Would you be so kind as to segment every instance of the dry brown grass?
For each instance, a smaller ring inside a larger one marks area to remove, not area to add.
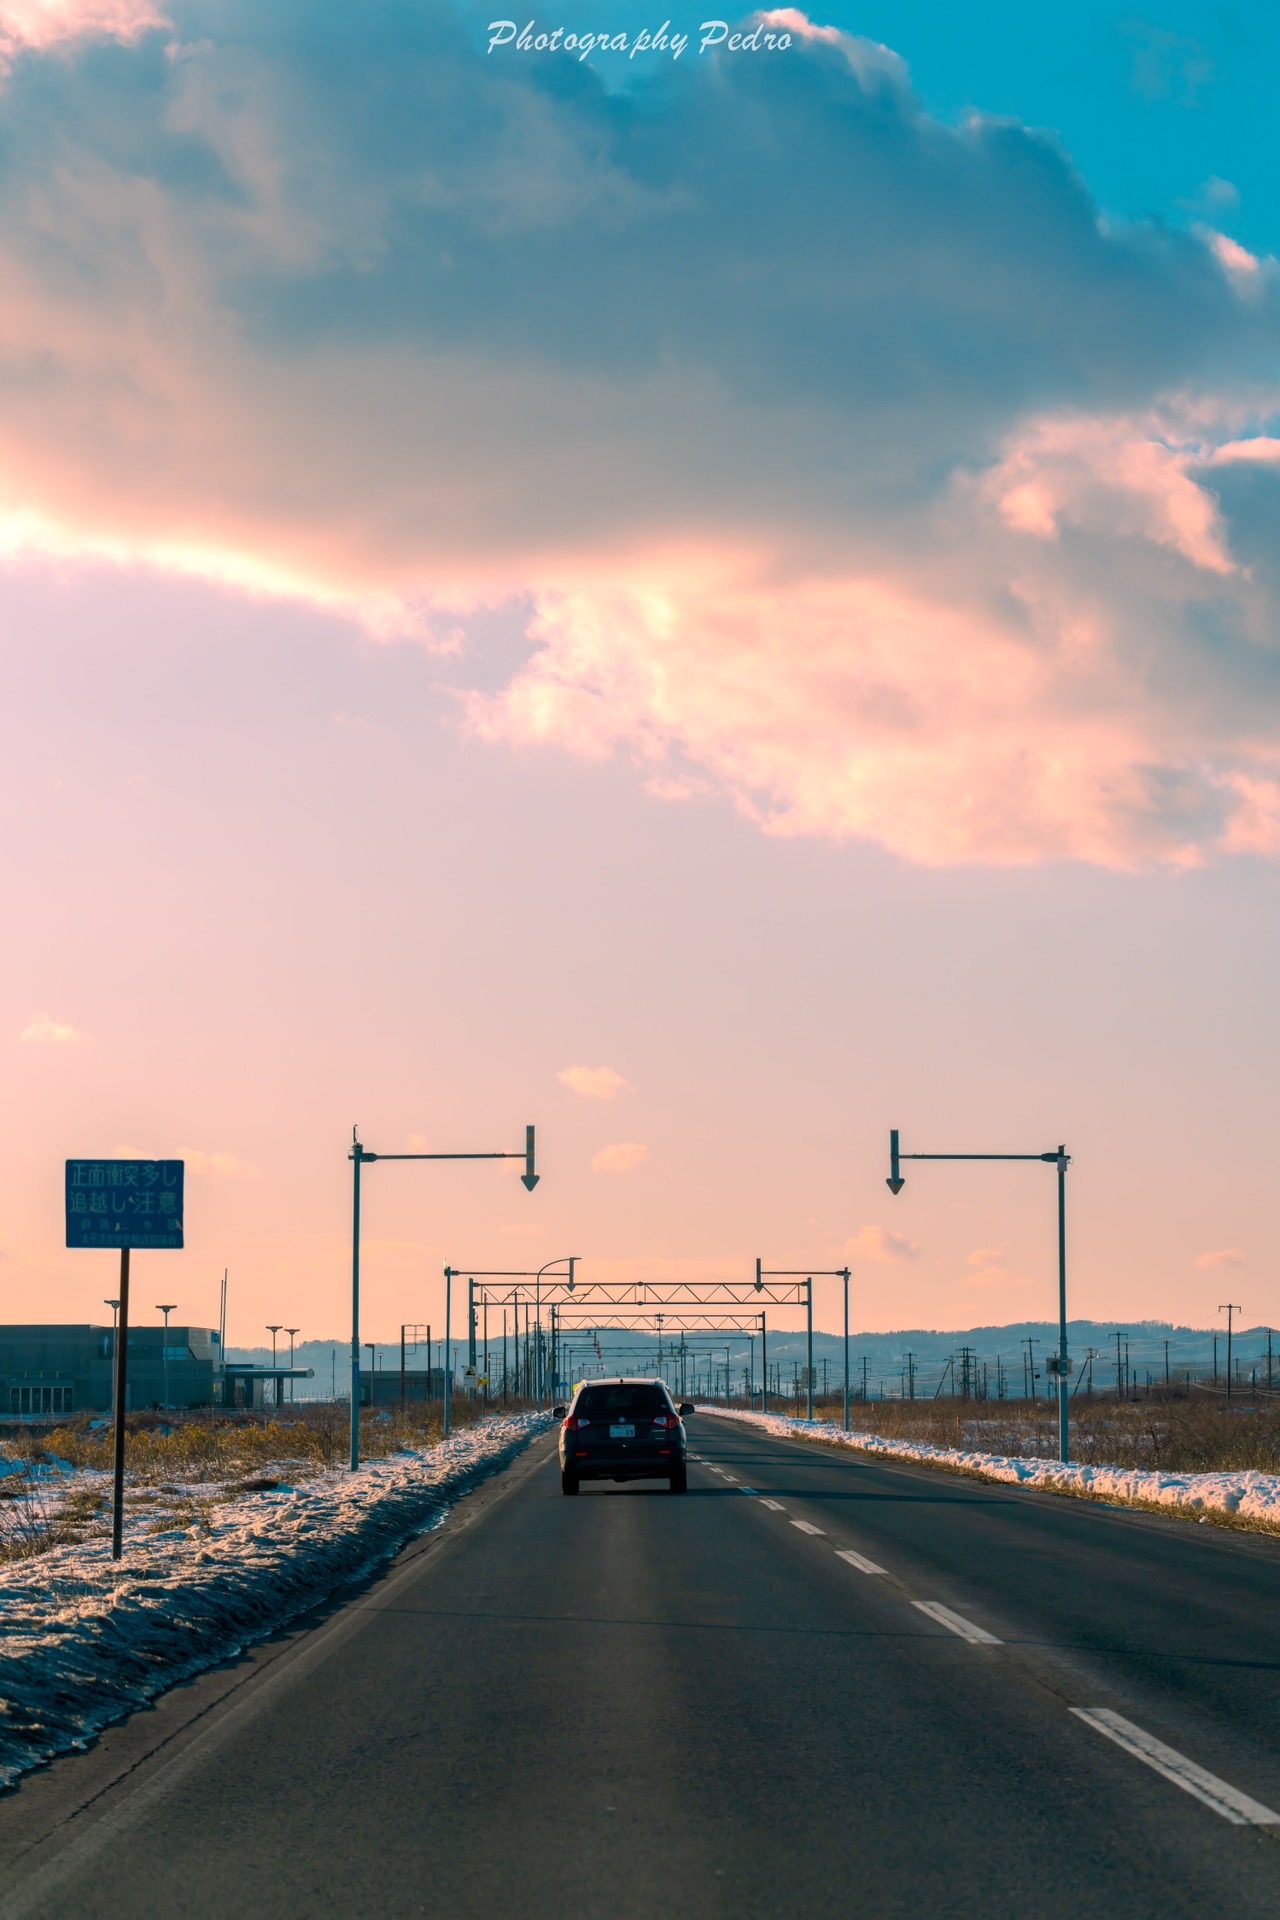
[[[1200,1393],[1153,1393],[1134,1401],[1082,1397],[1071,1402],[1071,1456],[1077,1462],[1173,1472],[1257,1471],[1280,1474],[1280,1396],[1250,1398]],[[852,1403],[851,1425],[855,1431],[958,1450],[1054,1459],[1058,1447],[1056,1403],[949,1399]],[[816,1417],[841,1424],[842,1402],[833,1397],[816,1404]],[[771,1411],[791,1415],[793,1402],[772,1405]]]
[[[286,1468],[297,1477],[340,1465],[349,1451],[349,1412],[334,1403],[302,1403],[251,1415],[204,1410],[185,1413],[129,1415],[126,1425],[126,1470],[134,1484],[242,1481],[269,1468]],[[398,1407],[361,1413],[361,1452],[368,1459],[435,1444],[443,1437],[442,1410],[437,1403],[409,1403],[403,1415]],[[80,1468],[109,1472],[113,1457],[113,1434],[109,1424],[91,1430],[86,1420],[53,1429],[33,1446],[36,1457],[56,1457]],[[455,1430],[471,1425],[486,1411],[480,1403],[457,1399],[451,1413]],[[18,1448],[5,1442],[11,1455]]]

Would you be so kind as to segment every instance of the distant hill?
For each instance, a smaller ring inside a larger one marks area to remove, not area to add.
[[[850,1334],[850,1374],[857,1390],[866,1378],[868,1393],[898,1396],[912,1372],[917,1397],[950,1392],[953,1379],[963,1380],[967,1347],[969,1380],[1010,1397],[1021,1397],[1028,1383],[1028,1352],[1039,1392],[1045,1392],[1044,1357],[1057,1346],[1057,1323],[1028,1321],[951,1332],[920,1328],[880,1333]],[[1069,1342],[1075,1371],[1088,1367],[1091,1349],[1094,1390],[1114,1389],[1117,1379],[1117,1333],[1121,1374],[1140,1386],[1179,1376],[1213,1377],[1216,1341],[1218,1375],[1225,1376],[1226,1333],[1156,1321],[1117,1322],[1071,1321]],[[592,1334],[579,1330],[568,1344],[569,1371],[576,1377],[596,1369],[647,1374],[659,1370],[659,1348],[656,1336],[612,1328]],[[745,1334],[686,1336],[685,1378],[690,1390],[708,1391],[713,1368],[722,1393],[726,1342],[734,1390],[739,1390],[753,1347]],[[350,1340],[328,1339],[299,1342],[295,1349],[295,1365],[314,1368],[314,1379],[297,1383],[297,1397],[328,1397],[350,1379]],[[768,1331],[767,1342],[771,1377],[787,1391],[805,1362],[804,1331]],[[1245,1384],[1256,1367],[1260,1385],[1266,1380],[1268,1329],[1236,1329],[1232,1359]],[[813,1344],[818,1384],[837,1392],[842,1378],[841,1337],[815,1330]],[[378,1370],[399,1371],[399,1340],[375,1343]],[[228,1359],[270,1365],[271,1347],[228,1347]],[[501,1340],[490,1343],[489,1366],[495,1385],[501,1376]],[[427,1366],[426,1342],[406,1354],[411,1369]],[[466,1364],[465,1342],[452,1341],[459,1373]],[[1280,1380],[1280,1335],[1272,1339],[1275,1375]],[[440,1341],[432,1342],[431,1362],[441,1365]],[[673,1353],[673,1340],[663,1338],[663,1360]],[[758,1339],[753,1352],[757,1379],[761,1360]],[[361,1368],[370,1366],[370,1349],[362,1348]],[[277,1351],[287,1357],[287,1341]]]

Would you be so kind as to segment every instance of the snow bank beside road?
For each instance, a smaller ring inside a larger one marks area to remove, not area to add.
[[[451,1501],[511,1459],[550,1424],[547,1414],[489,1419],[426,1451],[398,1454],[366,1464],[357,1475],[332,1472],[294,1488],[282,1485],[218,1508],[215,1524],[148,1536],[131,1527],[123,1561],[111,1561],[108,1540],[60,1549],[0,1568],[0,1785],[88,1738],[173,1684],[229,1656],[319,1602],[343,1583],[360,1577],[442,1519]]]
[[[1063,1464],[1043,1458],[999,1455],[945,1448],[854,1432],[849,1434],[832,1424],[702,1405],[697,1411],[752,1425],[781,1437],[795,1437],[850,1446],[862,1452],[960,1469],[996,1481],[1151,1505],[1203,1514],[1220,1513],[1280,1525],[1280,1477],[1253,1471],[1214,1473],[1174,1473],[1084,1464]]]

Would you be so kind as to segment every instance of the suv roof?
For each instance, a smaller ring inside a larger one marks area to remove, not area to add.
[[[657,1386],[667,1392],[666,1383],[660,1379],[652,1376],[593,1376],[580,1382],[578,1391],[590,1386],[613,1385],[634,1385]]]

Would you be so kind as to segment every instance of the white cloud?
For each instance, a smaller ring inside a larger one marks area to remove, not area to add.
[[[1197,1257],[1195,1264],[1198,1269],[1211,1270],[1225,1268],[1236,1268],[1244,1265],[1246,1257],[1242,1250],[1234,1248],[1225,1248],[1204,1252]]]
[[[60,1045],[83,1041],[89,1037],[67,1022],[56,1020],[45,1012],[32,1016],[28,1023],[21,1031],[19,1037],[21,1041],[40,1044],[50,1043]]]
[[[591,1164],[595,1172],[624,1173],[634,1170],[647,1162],[650,1157],[649,1147],[633,1141],[606,1145],[594,1155]]]
[[[608,1066],[595,1067],[574,1066],[561,1070],[557,1075],[558,1082],[582,1097],[603,1100],[613,1100],[621,1092],[635,1092],[634,1087],[620,1074]]]

